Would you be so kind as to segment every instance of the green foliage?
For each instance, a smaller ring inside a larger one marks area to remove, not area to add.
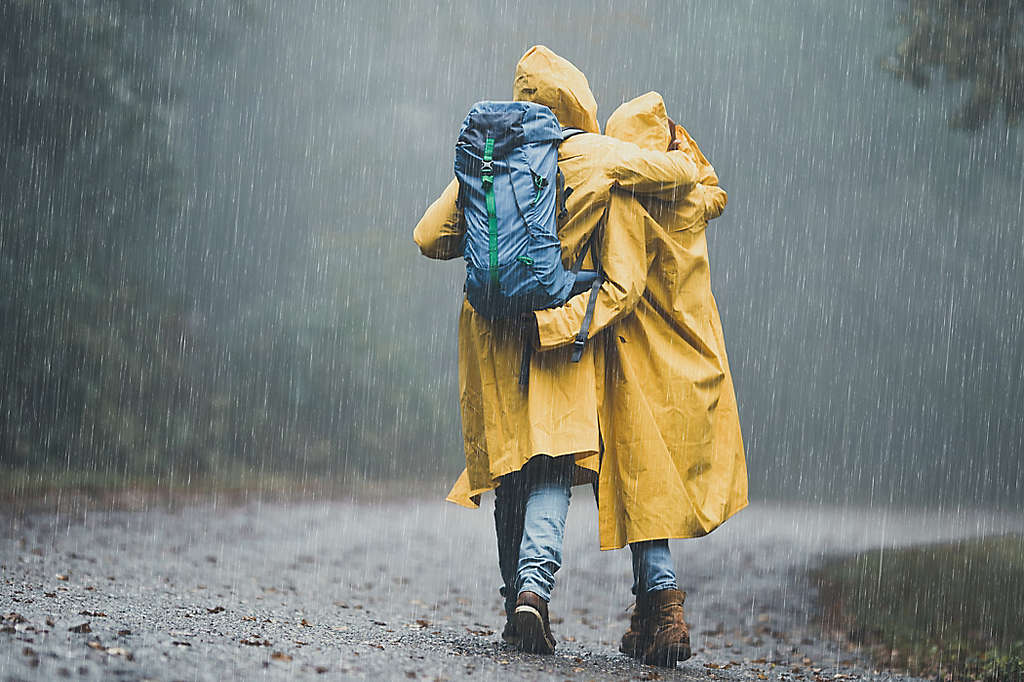
[[[881,663],[930,675],[951,673],[955,679],[1020,680],[1024,635],[1024,624],[1019,617],[1024,607],[1024,536],[1012,535],[903,549],[864,552],[826,565],[816,574],[827,627],[847,633],[855,641],[869,645]]]
[[[908,10],[899,17],[907,34],[894,55],[883,61],[883,68],[921,89],[929,87],[931,69],[939,69],[949,81],[964,81],[972,86],[966,101],[949,118],[950,127],[975,131],[1001,110],[1008,126],[1017,125],[1024,116],[1024,4],[1016,0],[908,0]]]
[[[993,649],[982,655],[979,664],[982,679],[988,682],[1021,682],[1024,678],[1024,642],[1017,641],[1006,650]]]

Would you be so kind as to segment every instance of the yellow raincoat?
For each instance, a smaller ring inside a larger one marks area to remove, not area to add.
[[[614,549],[639,540],[698,537],[707,534],[747,504],[747,477],[737,409],[718,310],[712,293],[705,230],[709,219],[720,216],[727,200],[713,169],[685,130],[677,126],[677,136],[697,163],[699,183],[670,202],[644,198],[641,210],[622,191],[613,193],[610,212],[621,202],[635,208],[631,220],[608,222],[602,259],[609,284],[599,291],[593,329],[604,329],[604,368],[596,368],[605,384],[601,401],[601,431],[605,447],[599,481],[599,524],[602,549]],[[606,133],[651,149],[666,149],[670,140],[667,116],[661,95],[650,93],[621,106],[608,121]],[[559,348],[571,343],[579,329],[590,293],[584,293],[561,308],[536,311],[541,349]],[[622,228],[631,231],[638,239],[624,239],[614,233]],[[639,301],[623,293],[638,288],[645,291]]]
[[[600,386],[595,379],[604,363],[593,343],[589,344],[580,363],[571,363],[569,348],[532,356],[528,392],[518,385],[519,362],[529,328],[518,320],[488,322],[464,301],[459,322],[460,403],[467,466],[449,494],[448,500],[472,508],[478,507],[480,493],[497,487],[501,476],[519,470],[533,455],[574,455],[583,481],[585,471],[599,471],[600,433],[598,411]],[[519,60],[514,81],[514,99],[538,102],[551,108],[562,125],[590,132],[568,138],[559,148],[559,166],[572,193],[567,198],[568,219],[558,229],[567,268],[609,211],[612,187],[642,194],[688,192],[697,182],[697,166],[687,151],[657,152],[598,134],[596,103],[585,76],[573,65],[542,46],[534,46]],[[413,235],[423,254],[431,258],[448,259],[462,257],[461,242],[464,227],[456,202],[459,187],[454,180],[428,209],[416,227]],[[618,217],[608,213],[608,221],[631,219],[631,201],[617,204]],[[637,237],[631,230],[615,230],[616,240],[636,241]],[[625,300],[638,300],[643,288],[621,293]],[[635,246],[623,243],[620,248],[633,250]]]

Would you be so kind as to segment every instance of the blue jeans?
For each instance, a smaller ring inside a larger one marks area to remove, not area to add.
[[[630,543],[632,558],[634,581],[632,588],[633,594],[637,596],[651,592],[667,589],[678,589],[675,573],[667,539]]]
[[[507,615],[512,614],[519,593],[530,590],[549,602],[555,574],[561,566],[565,521],[569,504],[575,464],[572,455],[553,458],[541,454],[530,459],[522,469],[502,477],[496,491],[494,515],[497,538],[499,566],[504,585],[501,589]]]

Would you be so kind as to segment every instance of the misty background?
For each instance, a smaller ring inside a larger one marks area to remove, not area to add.
[[[991,505],[1021,510],[1024,375],[1024,139],[997,117],[973,134],[949,129],[946,119],[968,86],[941,82],[923,93],[881,71],[906,32],[894,21],[904,2],[728,1],[710,7],[667,3],[456,3],[203,0],[163,2],[1,0],[0,314],[0,467],[9,470],[198,479],[278,472],[339,478],[455,476],[463,464],[457,393],[456,327],[464,267],[422,259],[410,236],[417,219],[450,180],[457,127],[474,101],[510,98],[515,64],[528,46],[545,43],[588,75],[603,122],[623,100],[656,89],[714,165],[730,198],[726,212],[708,230],[714,292],[722,315],[740,411],[753,497],[865,504]]]

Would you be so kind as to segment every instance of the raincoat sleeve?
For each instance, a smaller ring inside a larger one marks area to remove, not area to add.
[[[697,168],[697,175],[699,187],[704,198],[705,210],[704,218],[709,221],[721,216],[727,203],[727,193],[719,187],[719,179],[714,168],[701,151],[694,140],[682,126],[676,125],[676,131],[677,135],[689,150],[692,157],[695,161]]]
[[[706,186],[704,189],[705,211],[705,220],[711,220],[720,217],[724,211],[727,201],[727,192],[716,186]]]
[[[458,189],[458,179],[453,179],[440,196],[426,211],[414,230],[414,239],[423,254],[430,258],[445,260],[461,257],[463,252],[464,223],[461,212],[457,207]]]
[[[608,174],[615,186],[637,194],[655,196],[662,199],[671,200],[688,192],[695,186],[699,179],[699,169],[689,150],[680,150],[661,152],[645,149],[628,142],[618,141],[615,147],[616,153],[609,159]]]
[[[593,318],[588,333],[589,338],[632,311],[645,290],[648,262],[646,238],[646,221],[652,220],[637,200],[627,192],[613,191],[608,205],[608,215],[601,242],[601,262],[604,273],[604,280],[597,294]],[[580,330],[585,316],[591,293],[587,291],[572,298],[562,307],[539,310],[534,313],[537,323],[539,350],[549,350],[571,344]]]

